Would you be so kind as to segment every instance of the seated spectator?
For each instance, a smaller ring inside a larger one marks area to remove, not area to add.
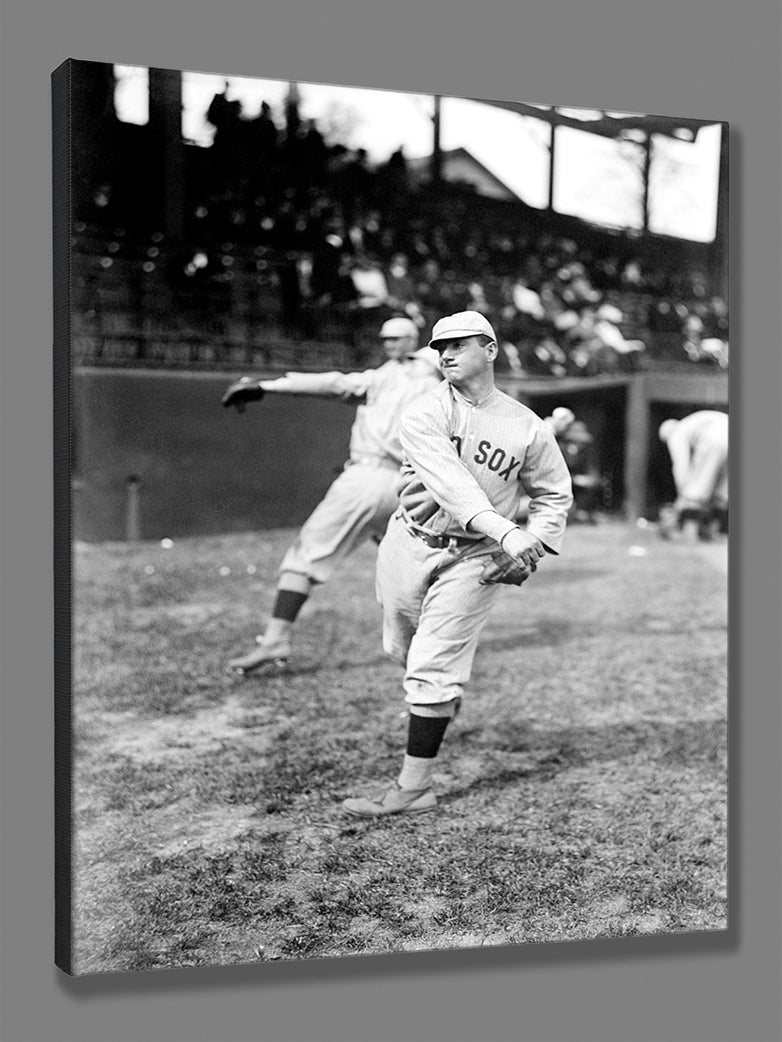
[[[327,225],[325,230],[326,234],[319,238],[312,249],[312,270],[310,282],[315,303],[328,304],[338,293],[338,286],[343,259],[343,239],[336,225]]]
[[[728,362],[728,342],[718,337],[703,337],[704,323],[698,314],[690,313],[685,318],[682,329],[682,346],[688,358],[694,362],[716,364],[723,368],[727,368]]]
[[[715,295],[711,299],[707,309],[707,314],[704,320],[705,325],[704,330],[707,337],[713,337],[726,342],[728,341],[729,322],[728,317],[728,306],[725,300],[719,295]]]
[[[543,321],[546,315],[540,295],[529,287],[524,278],[518,277],[511,290],[512,302],[518,312],[523,315],[527,315],[538,322]]]
[[[561,298],[566,305],[576,309],[588,305],[596,305],[602,295],[592,285],[586,274],[584,264],[573,262],[559,269],[557,277],[561,285]]]
[[[619,368],[633,370],[639,367],[641,357],[646,349],[645,343],[639,339],[626,340],[619,326],[624,318],[623,312],[613,304],[604,304],[598,309],[594,328],[595,336],[599,338],[605,346],[615,352],[618,357]]]
[[[567,353],[572,373],[590,376],[603,372],[611,372],[636,366],[633,360],[643,351],[645,345],[638,341],[626,341],[618,327],[590,306],[577,315],[571,311],[559,316],[555,323],[561,334],[560,343]]]
[[[482,283],[476,280],[472,280],[467,286],[468,300],[466,310],[475,310],[485,315],[489,313],[490,309]]]
[[[566,376],[568,372],[567,364],[568,360],[568,355],[552,336],[548,336],[536,343],[532,349],[524,352],[521,359],[523,368],[532,374],[549,375],[560,377]]]
[[[385,273],[388,295],[388,303],[394,310],[405,310],[407,304],[415,301],[415,292],[413,280],[410,274],[407,255],[403,252],[395,252],[392,257]]]
[[[363,254],[358,256],[351,270],[351,278],[356,291],[359,306],[366,310],[379,308],[389,303],[389,294],[385,276],[381,268],[374,258]]]
[[[728,361],[729,345],[727,340],[723,340],[715,337],[708,337],[701,340],[702,360],[707,360],[713,362],[723,369],[728,369]]]
[[[424,261],[418,277],[415,281],[415,296],[425,314],[447,314],[450,302],[440,265],[436,259],[429,257]]]

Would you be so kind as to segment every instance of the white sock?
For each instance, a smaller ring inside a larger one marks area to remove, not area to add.
[[[271,617],[268,622],[263,638],[263,643],[269,645],[273,645],[281,642],[289,637],[293,624],[287,620]]]
[[[397,780],[400,788],[407,790],[423,790],[431,787],[436,758],[427,758],[411,756],[405,753],[402,769]]]

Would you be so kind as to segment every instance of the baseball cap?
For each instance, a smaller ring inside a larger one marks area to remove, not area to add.
[[[569,424],[575,422],[575,416],[573,412],[566,407],[556,407],[553,411],[551,415],[554,420],[565,424]]]
[[[483,315],[476,311],[464,311],[443,318],[437,321],[433,328],[429,346],[433,346],[437,341],[477,335],[486,335],[496,342],[496,335],[491,325]]]
[[[666,441],[670,436],[678,425],[678,420],[670,418],[663,421],[658,430],[658,436],[662,441]]]
[[[413,359],[417,359],[425,362],[435,369],[439,371],[439,354],[433,347],[425,346],[409,353],[407,357]]]
[[[418,329],[415,324],[411,319],[404,317],[394,317],[386,321],[381,328],[379,335],[381,339],[402,337],[409,336],[418,337]]]

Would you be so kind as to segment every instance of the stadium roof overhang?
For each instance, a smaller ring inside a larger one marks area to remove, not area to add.
[[[711,126],[720,121],[642,114],[620,113],[603,110],[591,110],[535,105],[515,102],[473,98],[474,101],[544,121],[553,126],[563,126],[613,139],[637,140],[639,135],[660,134],[683,141],[695,141],[699,130],[705,126]]]

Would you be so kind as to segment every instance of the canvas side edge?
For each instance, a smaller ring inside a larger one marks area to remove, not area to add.
[[[53,408],[54,516],[53,520],[54,616],[54,887],[55,906],[54,960],[57,967],[68,974],[72,973],[72,748],[71,587],[71,329],[71,83],[72,63],[70,59],[61,64],[51,75],[52,134],[53,296]]]

